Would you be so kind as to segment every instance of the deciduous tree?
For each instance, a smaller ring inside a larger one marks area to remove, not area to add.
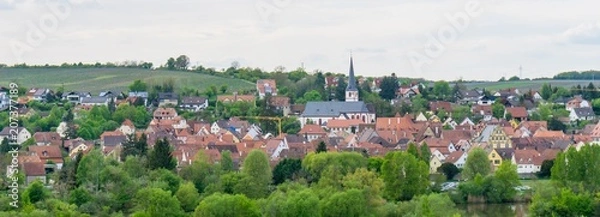
[[[471,180],[478,174],[482,176],[488,175],[491,171],[491,166],[488,159],[487,154],[483,149],[479,148],[475,148],[469,152],[462,174],[464,179]]]

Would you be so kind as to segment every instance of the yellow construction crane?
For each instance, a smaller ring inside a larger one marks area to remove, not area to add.
[[[278,117],[274,117],[260,116],[239,116],[239,118],[248,119],[252,119],[269,120],[274,120],[278,121],[278,129],[279,133],[278,136],[282,135],[282,118]]]

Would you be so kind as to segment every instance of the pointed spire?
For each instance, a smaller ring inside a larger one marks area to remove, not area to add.
[[[350,58],[350,62],[349,77],[348,83],[346,91],[358,91],[357,87],[356,86],[356,80],[354,74],[353,59],[351,54]]]

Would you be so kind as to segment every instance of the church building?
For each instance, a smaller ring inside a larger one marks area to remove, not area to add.
[[[339,119],[344,120],[357,119],[361,120],[365,123],[374,123],[376,119],[376,114],[374,110],[361,101],[359,101],[359,92],[354,72],[353,60],[351,56],[348,83],[345,95],[345,101],[310,102],[307,102],[305,109],[300,117],[300,121],[303,128],[308,123],[316,124],[322,126],[326,126],[329,120]]]

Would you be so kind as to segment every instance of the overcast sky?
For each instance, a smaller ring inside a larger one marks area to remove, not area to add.
[[[290,69],[298,68],[303,62],[308,72],[316,69],[335,72],[348,72],[348,56],[353,53],[356,75],[381,76],[395,73],[399,76],[422,77],[430,79],[483,79],[496,80],[503,76],[519,75],[519,65],[523,67],[523,77],[551,76],[560,71],[600,69],[600,0],[481,0],[477,1],[433,0],[214,0],[0,0],[0,63],[58,64],[64,62],[111,62],[129,60],[146,60],[158,65],[164,63],[168,57],[183,54],[190,56],[193,65],[198,63],[207,67],[226,68],[235,60],[242,65],[271,70],[280,65]],[[56,10],[44,2],[69,4]],[[454,22],[446,16],[467,17]],[[439,50],[428,45],[437,40]]]

